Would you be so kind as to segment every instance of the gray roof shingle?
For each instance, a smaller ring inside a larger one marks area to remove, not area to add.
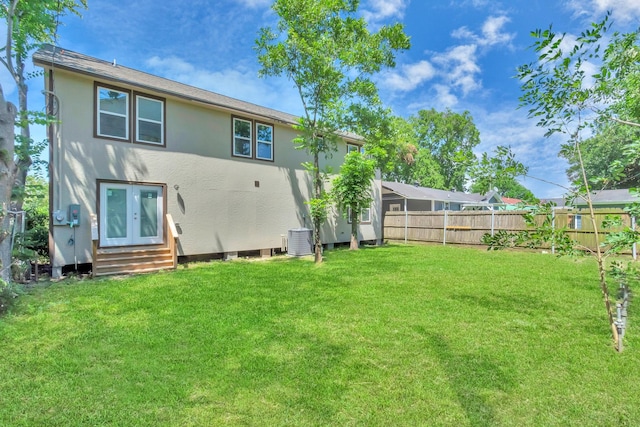
[[[492,192],[485,195],[435,189],[396,182],[390,182],[382,181],[383,190],[386,189],[403,197],[414,200],[432,200],[447,201],[461,203],[486,203],[496,193]]]
[[[62,69],[113,82],[118,82],[157,92],[195,102],[226,110],[253,115],[290,125],[299,123],[297,116],[254,104],[171,80],[113,63],[51,45],[45,45],[33,54],[33,61],[35,65]],[[362,140],[359,136],[345,131],[341,136],[355,140]]]

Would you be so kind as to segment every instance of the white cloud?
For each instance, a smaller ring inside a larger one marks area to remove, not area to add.
[[[273,1],[269,0],[238,0],[238,3],[240,3],[247,7],[254,9],[262,7],[267,7],[271,5]]]
[[[464,97],[475,91],[482,89],[482,81],[480,77],[482,70],[479,64],[481,55],[491,48],[501,45],[510,45],[515,35],[505,32],[504,27],[510,20],[506,15],[489,16],[484,22],[481,28],[481,35],[478,35],[465,26],[458,28],[452,33],[452,37],[470,42],[454,46],[443,52],[428,52],[431,56],[431,61],[423,60],[413,64],[402,66],[399,71],[394,71],[387,74],[384,84],[387,88],[398,91],[407,92],[414,90],[426,81],[434,80],[434,85],[431,89],[435,91],[440,104],[446,107],[454,106],[459,101],[455,91],[461,92]],[[415,102],[415,106],[421,103]]]
[[[477,58],[476,53],[477,49],[477,45],[462,45],[450,48],[447,52],[434,55],[433,61],[441,66],[441,72],[449,83],[461,90],[465,96],[470,92],[478,89],[482,87],[481,81],[476,77],[481,70],[477,62]]]
[[[510,21],[509,17],[504,16],[493,16],[488,18],[484,23],[482,27],[482,33],[483,37],[478,41],[482,45],[488,45],[488,46],[509,44],[514,38],[516,34],[503,32],[503,27]]]
[[[386,19],[393,18],[402,19],[406,8],[408,4],[408,0],[369,0],[367,5],[363,9],[363,16],[367,22],[378,22]]]
[[[496,0],[450,0],[450,5],[455,6],[461,8],[466,8],[470,7],[477,8],[483,8],[492,5]]]
[[[415,89],[424,82],[430,80],[435,76],[436,72],[432,64],[425,60],[422,60],[417,63],[404,65],[401,68],[400,72],[393,71],[388,73],[386,78],[383,84],[388,87],[394,90],[405,91],[411,91]]]
[[[407,114],[414,114],[421,110],[434,108],[437,110],[444,110],[448,108],[452,109],[458,105],[459,101],[456,95],[451,92],[451,88],[448,86],[440,84],[434,84],[427,93],[419,94],[412,95],[412,102],[406,105]]]
[[[640,2],[637,0],[568,0],[567,5],[577,16],[584,16],[591,20],[598,19],[608,11],[612,11],[612,17],[618,22],[625,24],[631,23],[640,19]]]
[[[440,109],[453,108],[458,102],[458,98],[453,94],[451,92],[449,87],[445,85],[438,84],[433,86],[433,88],[436,92],[436,102]]]
[[[454,30],[451,34],[451,36],[457,39],[468,39],[472,40],[477,38],[477,36],[470,30],[465,26],[464,26]]]
[[[528,176],[523,180],[523,184],[533,192],[537,197],[542,198],[561,197],[566,191],[563,187],[570,186],[566,174],[567,162],[557,156],[561,142],[561,136],[544,137],[545,130],[536,125],[536,120],[527,118],[526,112],[516,108],[512,105],[505,105],[500,109],[492,112],[476,107],[471,107],[471,112],[477,127],[481,135],[481,143],[477,148],[477,154],[484,152],[491,154],[497,146],[510,146],[517,159],[529,168]]]
[[[510,22],[510,18],[504,15],[498,16],[491,16],[486,19],[481,28],[481,35],[478,35],[465,26],[458,28],[451,33],[452,37],[459,39],[465,39],[481,46],[510,45],[511,41],[515,38],[515,33],[508,33],[503,31],[504,26]]]
[[[165,70],[165,73],[172,75],[179,75],[192,73],[195,71],[195,67],[189,63],[181,59],[174,56],[169,57],[165,58],[161,58],[156,56],[150,58],[146,61],[146,65],[153,68],[157,71],[161,70]]]

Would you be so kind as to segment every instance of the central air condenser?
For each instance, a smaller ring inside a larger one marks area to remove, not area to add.
[[[313,230],[306,228],[288,229],[288,256],[304,256],[313,254]]]

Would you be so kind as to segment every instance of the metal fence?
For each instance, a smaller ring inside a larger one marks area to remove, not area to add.
[[[492,235],[501,230],[512,232],[527,230],[528,228],[522,216],[526,211],[386,211],[384,218],[384,239],[390,240],[434,242],[459,244],[482,245],[482,236],[488,233]],[[595,250],[595,239],[593,227],[588,210],[564,209],[555,209],[553,223],[556,228],[566,227],[570,237],[583,246]],[[595,216],[600,241],[604,241],[608,233],[619,231],[626,227],[635,228],[635,219],[621,209],[598,209]],[[623,225],[615,228],[603,229],[602,224],[607,216],[617,216],[621,217]],[[635,245],[626,252],[635,256]]]

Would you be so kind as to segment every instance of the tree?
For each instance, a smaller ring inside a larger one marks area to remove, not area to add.
[[[276,28],[262,28],[256,41],[256,48],[261,66],[259,76],[285,76],[293,82],[301,99],[303,114],[296,128],[301,134],[293,142],[312,156],[312,161],[304,165],[312,176],[313,196],[309,203],[314,232],[315,262],[321,262],[322,243],[320,233],[321,227],[327,216],[328,197],[323,187],[327,171],[321,168],[320,155],[328,156],[336,151],[340,131],[348,131],[360,120],[361,114],[369,109],[380,105],[376,86],[370,78],[384,67],[395,67],[395,51],[409,48],[409,39],[405,34],[401,25],[384,26],[377,32],[370,32],[364,19],[356,16],[359,0],[276,0],[272,7],[279,18]]]
[[[640,70],[638,63],[639,54],[638,39],[640,29],[625,35],[615,33],[602,54],[603,36],[610,27],[607,16],[602,22],[592,24],[591,28],[580,34],[573,48],[568,51],[563,50],[564,34],[557,34],[551,29],[534,31],[532,35],[535,39],[533,47],[538,56],[536,62],[519,67],[517,76],[521,80],[523,93],[520,99],[521,106],[529,107],[529,116],[537,119],[539,126],[547,129],[546,136],[558,133],[568,138],[564,149],[571,148],[579,166],[580,184],[578,190],[587,203],[594,234],[596,248],[593,252],[598,265],[599,282],[615,347],[621,352],[622,343],[613,312],[607,278],[605,259],[608,254],[616,251],[623,244],[638,238],[637,233],[628,233],[628,238],[609,243],[609,249],[602,248],[591,197],[591,188],[583,154],[584,135],[596,121],[612,121],[636,127],[637,110]],[[599,68],[598,72],[589,75],[587,71],[587,62]]]
[[[521,163],[517,161],[510,147],[498,146],[495,150],[495,156],[491,157],[487,153],[483,153],[481,159],[470,168],[469,175],[473,182],[471,186],[471,191],[484,194],[495,189],[500,195],[524,200],[529,202],[533,202],[537,200],[533,193],[517,182],[516,177],[525,175],[528,169]]]
[[[609,121],[610,122],[598,123],[594,128],[595,134],[582,142],[581,149],[585,171],[590,180],[591,190],[634,188],[640,186],[640,163],[637,158],[636,153],[640,152],[640,128]],[[580,185],[581,171],[578,157],[573,145],[563,145],[559,155],[568,161],[567,176],[577,189]]]
[[[518,181],[514,178],[503,181],[498,188],[500,195],[504,197],[519,199],[527,203],[538,203],[539,201],[535,195],[531,191]]]
[[[29,259],[33,260],[36,257],[46,259],[49,255],[48,238],[49,240],[49,229],[48,225],[49,221],[49,188],[48,183],[45,179],[31,175],[27,177],[24,205],[24,209],[26,213],[26,220],[25,235],[22,236],[24,248],[28,251]]]
[[[0,49],[0,61],[10,73],[18,88],[18,107],[16,124],[21,131],[11,143],[12,147],[10,151],[11,162],[6,159],[6,173],[0,174],[0,186],[11,188],[17,210],[21,210],[24,196],[24,189],[28,171],[33,162],[32,156],[40,152],[45,146],[45,142],[35,143],[30,135],[30,124],[34,123],[45,124],[48,120],[47,115],[29,111],[27,101],[28,88],[27,80],[35,74],[27,73],[27,63],[30,53],[41,44],[55,41],[59,17],[69,12],[77,14],[79,7],[87,7],[86,0],[40,0],[36,1],[18,0],[0,0],[0,17],[5,20],[7,27],[5,44]],[[6,280],[10,278],[5,268],[11,263],[11,246],[0,245],[0,257],[3,269],[2,279]],[[3,153],[9,153],[7,146],[2,146]],[[7,206],[10,200],[6,200]],[[2,232],[8,231],[3,228]]]
[[[464,191],[467,174],[467,169],[476,159],[472,149],[480,143],[479,133],[468,110],[461,114],[455,113],[448,109],[442,113],[432,109],[419,111],[417,115],[410,118],[409,122],[414,128],[416,139],[419,149],[427,149],[431,154],[435,162],[439,167],[439,172],[444,181],[443,186],[437,188],[452,189],[458,191]]]
[[[351,227],[350,250],[358,249],[359,243],[358,234],[358,226],[362,212],[370,206],[373,199],[371,192],[371,185],[375,176],[375,161],[366,157],[359,152],[353,151],[346,156],[339,175],[333,180],[331,193],[338,209],[342,212],[345,217],[349,216]]]
[[[11,253],[10,224],[11,218],[9,213],[14,180],[17,168],[14,159],[14,149],[15,139],[14,128],[17,111],[16,107],[11,103],[5,100],[1,86],[0,88],[0,260],[1,264],[0,277],[4,283],[0,283],[0,293],[3,293],[11,277],[10,267],[12,262]]]
[[[55,42],[59,18],[69,12],[79,15],[78,8],[87,6],[86,0],[43,0],[37,1],[15,0],[1,0],[0,5],[0,15],[5,21],[7,25],[6,39],[4,46],[0,48],[0,61],[9,72],[15,82],[18,89],[18,126],[20,130],[20,135],[17,139],[16,151],[18,172],[16,178],[16,184],[19,190],[24,188],[27,172],[33,161],[32,156],[40,151],[44,145],[36,146],[30,136],[30,129],[29,125],[35,121],[41,123],[47,119],[41,114],[29,111],[27,102],[28,86],[26,81],[34,75],[27,72],[27,63],[30,53],[44,43],[50,43]],[[22,196],[18,194],[19,207],[21,207]]]

